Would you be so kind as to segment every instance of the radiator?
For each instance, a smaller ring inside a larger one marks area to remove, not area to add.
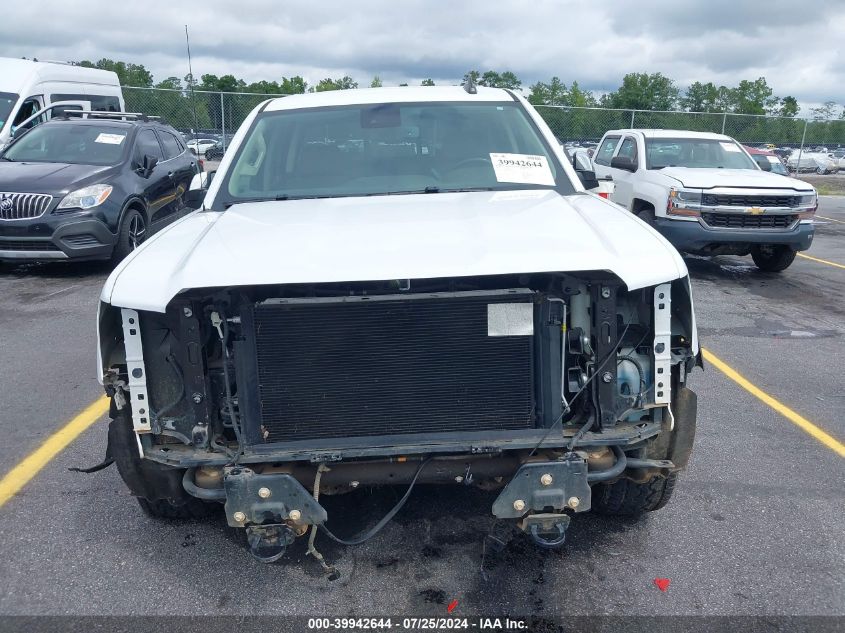
[[[245,337],[253,341],[256,384],[250,386],[249,400],[256,402],[261,434],[248,433],[269,443],[322,438],[339,438],[401,434],[516,430],[536,427],[534,375],[534,324],[536,309],[529,291],[497,291],[486,293],[456,293],[446,296],[401,295],[343,300],[272,300],[250,306],[245,319]]]

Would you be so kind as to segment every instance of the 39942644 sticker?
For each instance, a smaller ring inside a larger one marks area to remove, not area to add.
[[[719,142],[720,146],[726,151],[731,152],[741,153],[741,149],[735,144],[730,142]]]
[[[544,185],[554,186],[555,182],[546,156],[508,153],[490,153],[490,157],[496,177],[498,182]]]

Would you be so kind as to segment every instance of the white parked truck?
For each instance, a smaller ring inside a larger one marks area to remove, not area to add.
[[[762,169],[735,139],[724,135],[689,131],[624,129],[608,131],[604,136],[593,158],[596,177],[611,176],[616,186],[611,199],[657,229],[681,252],[708,255],[751,255],[758,268],[771,272],[783,271],[793,262],[796,252],[810,248],[814,231],[813,220],[817,205],[816,190],[807,183]]]
[[[223,503],[229,525],[247,529],[252,553],[262,561],[276,560],[293,540],[311,530],[348,545],[372,538],[400,508],[417,482],[498,490],[491,514],[518,523],[540,546],[561,546],[570,519],[589,509],[612,515],[636,515],[665,506],[693,447],[697,399],[686,382],[700,355],[687,268],[676,250],[653,229],[609,201],[587,191],[580,178],[540,115],[513,90],[467,87],[385,88],[324,92],[269,100],[256,107],[239,129],[207,190],[192,190],[189,205],[201,208],[148,239],[113,272],[102,291],[98,322],[100,377],[112,401],[109,450],[125,482],[147,512],[162,517],[195,516]],[[391,512],[363,535],[348,535],[342,515],[328,513],[322,496],[376,484],[402,484],[409,490]]]

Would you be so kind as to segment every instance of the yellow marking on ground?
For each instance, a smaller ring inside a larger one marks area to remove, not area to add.
[[[817,215],[814,217],[821,219],[829,221],[833,221],[833,222],[845,224],[845,221],[828,217]]]
[[[829,434],[790,408],[757,387],[723,361],[712,354],[709,350],[703,349],[702,352],[705,360],[710,363],[748,392],[785,417],[811,436],[835,452],[841,457],[845,457],[845,445]]]
[[[109,399],[104,397],[95,401],[61,428],[45,440],[43,444],[22,461],[0,480],[0,508],[4,505],[44,468],[48,463],[109,410]]]
[[[802,253],[797,253],[797,256],[806,259],[825,264],[839,268],[845,269],[845,265],[834,262],[827,260],[822,259],[813,257]]]

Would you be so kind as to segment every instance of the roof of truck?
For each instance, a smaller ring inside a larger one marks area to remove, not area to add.
[[[0,89],[15,92],[31,79],[36,78],[42,81],[60,81],[96,84],[118,85],[117,76],[114,72],[56,62],[40,62],[23,59],[0,57]]]
[[[610,130],[605,134],[613,134],[617,135],[635,133],[641,134],[645,138],[690,138],[713,139],[727,141],[733,141],[730,137],[722,134],[707,132],[703,132],[684,130],[650,129],[621,129],[617,130]]]
[[[275,111],[302,108],[333,106],[412,102],[491,102],[514,101],[512,95],[505,89],[478,87],[475,95],[465,91],[462,86],[406,86],[396,87],[340,90],[300,94],[277,98],[269,103],[264,111]]]

